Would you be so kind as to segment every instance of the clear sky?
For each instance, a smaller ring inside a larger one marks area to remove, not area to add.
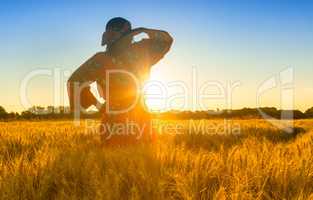
[[[165,84],[175,81],[184,81],[189,88],[192,83],[192,76],[193,66],[197,74],[197,80],[200,85],[206,81],[213,81],[226,87],[227,83],[231,82],[240,81],[240,85],[233,91],[231,108],[256,107],[256,94],[261,84],[270,77],[278,75],[283,70],[289,67],[294,68],[294,78],[295,108],[303,110],[313,105],[313,2],[308,0],[299,1],[277,0],[231,0],[227,1],[219,0],[185,1],[174,0],[170,1],[111,1],[107,0],[95,1],[76,0],[36,1],[29,1],[3,0],[0,4],[0,63],[1,69],[0,90],[4,92],[0,99],[0,105],[4,106],[8,111],[19,111],[23,109],[20,98],[20,89],[22,80],[32,71],[40,69],[57,69],[61,71],[72,71],[95,53],[103,50],[100,44],[100,39],[106,23],[110,18],[118,16],[125,17],[131,21],[134,27],[143,27],[167,30],[174,37],[175,41],[169,54],[158,64],[152,70],[152,80],[158,80]],[[40,76],[31,80],[27,86],[28,97],[31,103],[45,106],[53,104],[54,95],[52,77]],[[263,95],[261,106],[280,106],[280,91],[279,86]],[[206,109],[227,108],[224,100],[217,99],[205,102]],[[192,108],[192,91],[188,95],[188,105],[184,109]],[[169,92],[173,94],[180,90],[171,88]],[[181,108],[177,101],[172,108]],[[61,91],[58,95],[62,97],[65,92]],[[67,104],[66,100],[61,100],[61,104]],[[209,92],[214,92],[214,86]]]

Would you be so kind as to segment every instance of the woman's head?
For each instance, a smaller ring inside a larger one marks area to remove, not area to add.
[[[127,20],[121,17],[118,17],[110,19],[106,26],[106,30],[103,35],[102,40],[102,46],[107,45],[109,46],[114,43],[114,41],[118,40],[120,38],[131,31],[131,23]]]

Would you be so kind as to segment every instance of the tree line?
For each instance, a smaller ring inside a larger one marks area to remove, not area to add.
[[[8,113],[1,105],[0,107],[0,119],[3,120],[34,120],[55,119],[72,119],[74,116],[74,114],[70,112],[70,111],[69,107],[60,106],[58,107],[49,106],[45,107],[39,106],[34,106],[20,113],[16,112],[12,112]],[[81,118],[100,118],[101,114],[98,112],[92,111],[88,111],[90,112],[80,113]]]
[[[173,110],[165,112],[153,112],[152,114],[154,118],[165,119],[176,119],[180,120],[189,119],[200,119],[231,118],[240,118],[244,119],[251,118],[258,118],[271,117],[279,119],[283,119],[287,116],[289,120],[291,115],[293,119],[304,119],[313,118],[313,107],[303,112],[299,110],[280,110],[274,107],[264,107],[262,108],[249,108],[226,110],[217,110],[195,111],[177,111]],[[30,120],[53,119],[71,119],[75,116],[70,111],[69,107],[65,107],[61,106],[57,107],[49,106],[47,107],[35,106],[27,110],[20,113],[14,112],[8,112],[0,105],[0,120]],[[94,111],[90,111],[88,112],[80,114],[82,118],[101,118],[101,113]]]

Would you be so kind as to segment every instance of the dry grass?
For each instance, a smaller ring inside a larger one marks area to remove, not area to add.
[[[97,135],[85,134],[85,127],[75,127],[72,122],[55,122],[51,121],[35,122],[16,122],[0,123],[0,199],[7,199],[304,199],[313,198],[313,134],[311,130],[313,120],[302,120],[295,123],[299,131],[289,134],[279,130],[262,120],[240,120],[227,123],[232,125],[236,124],[240,126],[240,133],[215,134],[216,130],[209,134],[204,134],[200,131],[192,130],[187,126],[188,122],[168,122],[174,124],[182,123],[184,133],[176,135],[162,129],[158,143],[152,146],[134,146],[119,148],[108,148],[103,146]],[[205,123],[218,125],[224,121],[205,121]],[[158,122],[161,127],[163,122]]]

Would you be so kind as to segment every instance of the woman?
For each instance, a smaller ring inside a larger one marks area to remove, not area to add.
[[[129,21],[121,17],[117,17],[110,20],[107,24],[102,40],[102,46],[106,45],[106,51],[98,53],[91,58],[76,70],[70,78],[68,82],[68,90],[71,110],[75,112],[80,112],[81,108],[86,109],[94,104],[103,114],[101,133],[108,143],[128,143],[138,142],[141,138],[145,141],[151,139],[151,123],[150,116],[147,112],[144,103],[140,94],[140,87],[144,81],[148,79],[151,67],[159,61],[169,50],[172,44],[173,40],[169,34],[164,31],[142,28],[132,29]],[[90,91],[90,83],[97,82],[99,93],[106,100],[105,105],[100,104]],[[147,34],[149,39],[143,39],[137,43],[133,41],[134,36],[143,33]],[[116,131],[116,126],[120,130],[123,125],[128,129],[120,131],[126,135],[112,133]],[[128,128],[129,122],[133,125],[131,133]]]

